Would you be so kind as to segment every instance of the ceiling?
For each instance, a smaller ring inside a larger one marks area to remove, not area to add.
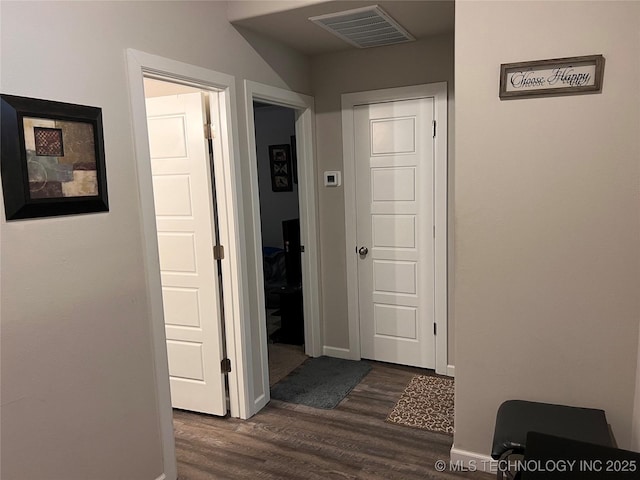
[[[430,36],[453,32],[454,26],[454,1],[411,0],[379,1],[342,0],[317,3],[283,11],[265,14],[237,20],[232,20],[232,24],[251,30],[272,38],[302,53],[310,56],[356,48],[309,21],[309,17],[374,5],[378,5],[407,30],[418,40]]]

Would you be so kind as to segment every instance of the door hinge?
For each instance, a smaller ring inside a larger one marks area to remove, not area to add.
[[[227,358],[223,358],[221,362],[221,371],[223,374],[227,374],[231,372],[232,371],[231,366],[231,360]]]
[[[305,247],[306,246],[302,245],[300,247],[300,252],[303,253],[305,252]]]
[[[434,321],[433,326],[434,335],[437,335],[437,325]]]
[[[221,245],[216,245],[218,246],[214,246],[213,251],[215,261],[216,260],[220,260],[224,259],[224,247]]]
[[[210,140],[214,139],[215,135],[214,128],[212,124],[206,123],[208,124],[204,124],[204,133],[205,139]]]
[[[433,131],[433,138],[437,137],[436,136],[436,121],[434,120],[432,121]]]

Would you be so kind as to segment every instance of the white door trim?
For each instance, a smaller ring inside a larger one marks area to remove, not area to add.
[[[127,59],[134,138],[143,242],[143,260],[145,266],[150,327],[153,345],[153,357],[164,466],[164,473],[167,478],[177,478],[177,472],[164,321],[157,240],[143,80],[144,75],[158,77],[204,89],[221,91],[221,139],[224,158],[216,159],[216,179],[215,186],[218,190],[219,210],[223,215],[220,220],[224,236],[220,238],[228,253],[223,264],[223,277],[226,341],[227,355],[235,366],[229,376],[230,415],[247,419],[248,379],[252,377],[244,345],[250,345],[250,333],[245,329],[246,277],[243,266],[240,248],[243,234],[242,199],[241,185],[236,170],[236,156],[239,149],[236,136],[237,128],[234,77],[173,60],[127,48]]]
[[[434,319],[437,327],[436,346],[436,373],[447,375],[447,248],[447,82],[429,84],[352,93],[342,95],[342,125],[343,147],[345,211],[347,284],[349,336],[349,358],[357,360],[361,359],[359,317],[357,256],[354,252],[357,243],[356,236],[356,191],[354,141],[354,106],[427,97],[433,97],[435,109],[434,116],[438,128],[435,140],[434,171],[435,273]]]
[[[314,159],[315,143],[314,98],[287,90],[245,80],[244,84],[250,171],[251,197],[251,208],[254,234],[253,239],[254,254],[256,259],[257,301],[259,308],[260,342],[261,347],[263,387],[264,395],[255,399],[255,413],[270,400],[269,389],[266,319],[264,291],[264,276],[262,264],[262,247],[259,194],[255,137],[255,123],[253,105],[254,100],[290,108],[296,110],[296,140],[298,151],[298,183],[300,218],[301,242],[306,248],[302,256],[303,300],[304,316],[305,354],[314,357],[321,355],[320,316],[319,244],[317,229],[316,173]]]

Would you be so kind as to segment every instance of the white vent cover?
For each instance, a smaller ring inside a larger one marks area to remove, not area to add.
[[[308,18],[314,23],[358,48],[364,48],[395,44],[414,40],[416,39],[378,6],[366,7]]]

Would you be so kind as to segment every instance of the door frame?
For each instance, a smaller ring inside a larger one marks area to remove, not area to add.
[[[259,333],[263,388],[264,394],[255,399],[255,413],[268,403],[270,399],[264,283],[264,275],[262,261],[262,244],[259,191],[253,102],[258,101],[269,104],[290,108],[296,110],[296,120],[295,124],[298,168],[298,186],[301,244],[306,247],[302,257],[302,270],[305,353],[313,358],[321,355],[320,305],[320,280],[319,243],[317,221],[317,191],[316,171],[314,159],[315,145],[315,121],[313,97],[251,81],[244,80],[246,125],[249,150],[249,170],[251,190],[251,211],[253,227],[253,244],[255,259],[255,277],[257,281],[257,303],[260,329]]]
[[[452,372],[447,367],[448,348],[447,333],[448,328],[447,281],[447,129],[447,82],[351,93],[342,95],[342,125],[343,147],[345,215],[347,284],[349,339],[348,359],[361,360],[360,333],[360,316],[358,298],[358,271],[357,256],[353,253],[357,243],[356,218],[356,179],[354,135],[354,107],[361,105],[429,97],[434,99],[434,117],[437,127],[434,145],[434,278],[434,320],[437,328],[436,343],[436,373],[449,376]]]
[[[130,94],[143,244],[143,259],[146,275],[146,285],[152,346],[160,430],[163,453],[164,473],[167,478],[176,478],[177,472],[166,342],[157,238],[143,78],[147,76],[220,93],[220,139],[223,157],[214,159],[221,243],[225,246],[226,255],[223,260],[222,279],[224,293],[225,330],[227,355],[234,367],[228,376],[230,408],[230,415],[234,417],[249,418],[249,380],[252,376],[246,345],[250,345],[250,333],[246,328],[247,282],[242,260],[243,220],[241,206],[242,193],[237,159],[238,151],[235,84],[235,77],[203,68],[132,49],[126,49]]]

